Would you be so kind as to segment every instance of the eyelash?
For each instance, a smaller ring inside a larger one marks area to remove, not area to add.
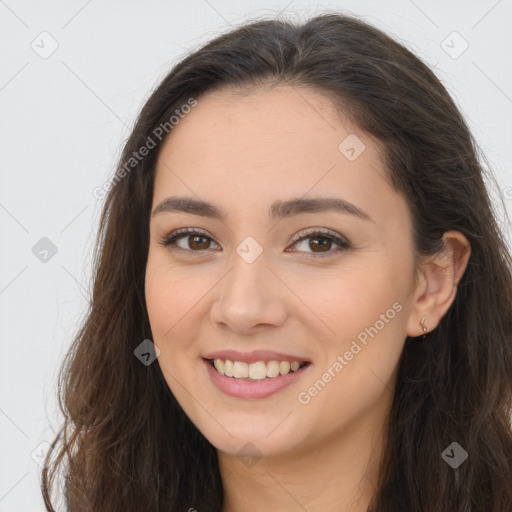
[[[303,230],[294,235],[291,240],[294,244],[301,241],[310,238],[320,238],[328,240],[339,246],[336,250],[323,253],[305,253],[310,257],[327,257],[339,252],[349,249],[351,245],[346,239],[339,236],[333,232],[316,229],[312,231]],[[162,238],[159,243],[165,247],[175,243],[178,240],[187,236],[200,236],[208,239],[213,240],[207,233],[202,230],[195,228],[182,228],[172,232],[168,235]],[[176,246],[174,249],[190,253],[201,253],[210,249],[200,250],[186,249]]]

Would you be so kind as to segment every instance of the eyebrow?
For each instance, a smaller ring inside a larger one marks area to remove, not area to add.
[[[274,202],[269,209],[269,220],[275,220],[306,213],[313,213],[333,211],[340,213],[353,215],[367,221],[374,222],[366,212],[353,204],[341,198],[312,198],[308,199],[300,198],[295,198],[284,201],[279,200]],[[152,212],[153,217],[159,214],[164,213],[181,212],[205,217],[214,218],[223,221],[229,216],[223,209],[208,202],[188,197],[168,197],[159,203]]]

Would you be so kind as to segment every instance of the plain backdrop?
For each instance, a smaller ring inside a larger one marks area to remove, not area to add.
[[[102,203],[93,196],[94,188],[103,184],[114,172],[119,155],[140,108],[158,82],[181,57],[204,42],[248,19],[280,15],[283,19],[300,20],[322,12],[337,10],[354,14],[389,32],[429,64],[451,93],[464,115],[498,180],[497,189],[505,195],[505,207],[512,216],[512,67],[508,58],[512,45],[512,0],[434,1],[430,0],[340,1],[336,2],[203,0],[177,1],[130,1],[112,0],[40,1],[0,0],[0,129],[1,151],[0,212],[0,313],[0,512],[45,511],[39,487],[41,452],[53,438],[60,422],[56,397],[57,371],[86,311],[91,283],[91,255]]]

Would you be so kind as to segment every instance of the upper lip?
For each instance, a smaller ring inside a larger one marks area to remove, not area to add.
[[[290,355],[266,350],[256,350],[249,352],[241,352],[234,350],[223,350],[221,351],[213,352],[203,356],[206,359],[216,359],[236,361],[251,363],[261,361],[270,361],[272,360],[294,362],[294,361],[301,362],[310,362],[310,360],[301,356]]]

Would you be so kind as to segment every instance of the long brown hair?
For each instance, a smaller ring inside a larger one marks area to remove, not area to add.
[[[65,467],[63,495],[69,511],[107,512],[196,510],[220,512],[224,495],[215,449],[188,419],[170,391],[157,364],[144,365],[133,353],[143,340],[152,338],[144,297],[144,280],[149,241],[149,222],[156,159],[165,139],[160,126],[173,137],[169,119],[193,98],[199,102],[201,94],[216,87],[255,88],[269,83],[311,87],[327,95],[350,121],[382,142],[390,183],[407,201],[412,214],[417,255],[430,255],[441,249],[441,235],[450,229],[462,232],[471,243],[472,253],[454,301],[436,329],[421,342],[407,338],[401,357],[379,487],[369,510],[377,512],[503,512],[512,510],[512,259],[484,183],[486,177],[496,180],[480,162],[483,156],[448,92],[428,67],[403,46],[379,30],[354,17],[329,12],[299,24],[278,20],[253,21],[214,39],[178,63],[147,100],[124,147],[119,167],[124,169],[106,195],[95,248],[93,295],[89,311],[60,370],[59,401],[65,420],[49,451],[41,483],[47,510],[53,511],[51,492],[59,467]],[[456,441],[469,457],[456,469],[442,459],[443,451]],[[143,158],[131,161],[135,152],[148,145],[150,137],[154,146]]]

